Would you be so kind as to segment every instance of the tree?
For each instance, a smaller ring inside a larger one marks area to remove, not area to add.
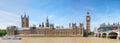
[[[5,29],[0,29],[0,37],[5,36],[7,33]]]
[[[86,34],[90,35],[93,35],[95,33],[93,32],[90,32]]]

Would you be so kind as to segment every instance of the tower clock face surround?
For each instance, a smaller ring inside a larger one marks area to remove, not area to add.
[[[90,20],[89,16],[88,18],[87,16],[87,20]]]

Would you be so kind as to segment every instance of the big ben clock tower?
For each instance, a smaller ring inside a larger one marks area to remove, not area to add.
[[[90,17],[89,12],[87,12],[86,21],[86,32],[89,33],[90,31]]]

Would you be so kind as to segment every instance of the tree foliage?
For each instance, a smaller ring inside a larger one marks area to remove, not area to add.
[[[93,32],[90,32],[86,34],[90,35],[93,35],[95,33]]]
[[[0,29],[0,37],[3,36],[5,36],[7,33],[5,29]]]

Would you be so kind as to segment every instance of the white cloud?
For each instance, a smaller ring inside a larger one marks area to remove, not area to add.
[[[47,17],[51,18],[54,17],[52,16],[54,15],[51,15]]]
[[[19,26],[20,20],[19,19],[19,15],[12,13],[6,11],[0,10],[0,19],[1,17],[0,22],[0,28],[4,28],[4,29],[8,26],[12,25]]]

